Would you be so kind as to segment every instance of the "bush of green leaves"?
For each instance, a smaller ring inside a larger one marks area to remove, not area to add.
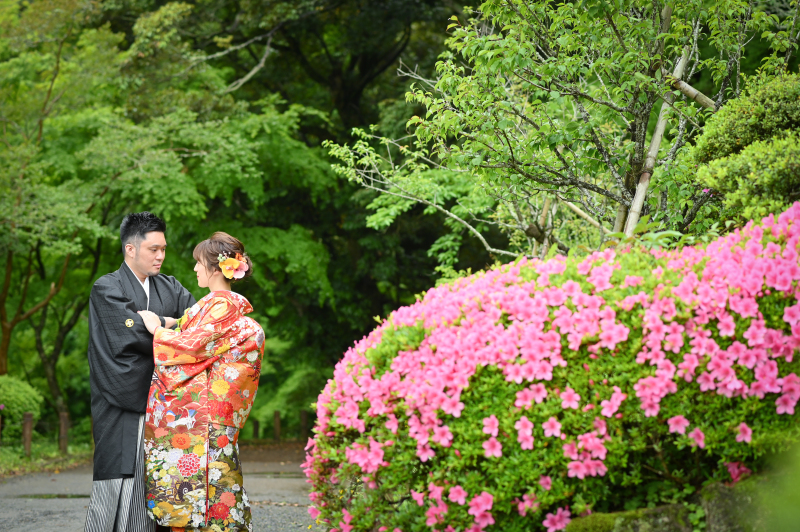
[[[2,436],[6,441],[21,438],[23,414],[28,411],[33,414],[34,423],[40,416],[40,407],[43,402],[43,397],[39,392],[28,384],[8,375],[1,375],[0,380],[0,404],[5,406],[0,412],[3,419],[3,429]]]
[[[698,169],[697,179],[703,185],[723,194],[723,218],[745,220],[764,217],[770,214],[779,214],[792,202],[800,199],[800,133],[791,132],[784,136],[763,141],[757,141],[744,148],[741,152],[712,161]]]
[[[752,143],[786,135],[789,131],[800,128],[800,76],[793,74],[781,76],[765,82],[757,78],[752,80],[743,95],[739,98],[731,100],[709,119],[691,151],[690,158],[696,164],[702,164],[740,152]]]

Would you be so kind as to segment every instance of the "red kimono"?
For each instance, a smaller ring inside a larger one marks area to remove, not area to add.
[[[243,486],[237,441],[239,432],[249,415],[257,390],[264,345],[264,333],[258,323],[246,316],[253,308],[243,296],[229,291],[216,291],[205,296],[186,312],[181,332],[158,327],[154,336],[155,369],[146,414],[145,442],[148,513],[160,524],[188,530],[210,530],[235,531],[252,531],[249,502]]]

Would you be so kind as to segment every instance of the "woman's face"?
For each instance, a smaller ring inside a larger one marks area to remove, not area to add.
[[[208,288],[210,278],[214,273],[210,273],[206,267],[198,261],[195,266],[194,269],[197,275],[198,286],[201,288]]]

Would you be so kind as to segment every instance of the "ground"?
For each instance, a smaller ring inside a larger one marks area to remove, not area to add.
[[[4,477],[0,478],[0,531],[37,532],[58,528],[59,532],[82,532],[91,489],[92,464],[83,462],[70,469]],[[307,513],[309,487],[300,467],[304,459],[303,442],[289,442],[280,444],[244,444],[240,446],[244,472],[244,486],[253,504],[253,520],[256,532],[275,532],[309,530],[320,531],[324,528],[316,525]]]

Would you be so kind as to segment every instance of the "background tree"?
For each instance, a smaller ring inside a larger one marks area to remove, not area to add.
[[[416,201],[446,213],[477,236],[494,224],[508,234],[508,244],[484,242],[487,251],[511,255],[541,252],[554,243],[563,251],[575,246],[597,246],[611,233],[635,234],[642,213],[661,220],[665,229],[701,234],[713,227],[713,216],[704,216],[692,226],[699,211],[711,195],[695,179],[679,188],[668,172],[684,148],[702,130],[706,119],[744,89],[744,66],[762,62],[763,76],[775,75],[792,66],[790,52],[796,44],[795,27],[797,4],[784,20],[746,1],[718,2],[710,6],[695,2],[585,2],[581,4],[495,0],[484,2],[468,21],[452,23],[453,35],[437,67],[438,78],[428,81],[416,75],[417,87],[407,97],[426,108],[425,117],[410,120],[419,142],[414,149],[403,148],[384,156],[365,141],[350,149],[329,145],[344,164],[339,170],[349,177],[392,197],[374,203],[385,223]],[[595,228],[594,233],[576,233],[569,228],[577,221]],[[708,97],[691,84],[701,80]],[[472,180],[473,186],[451,185]],[[653,195],[651,181],[659,188]]]
[[[266,422],[276,408],[289,418],[288,431],[297,430],[300,409],[307,409],[344,349],[370,328],[375,315],[384,315],[434,283],[435,275],[427,250],[442,231],[438,221],[413,210],[380,233],[364,225],[371,196],[335,175],[315,139],[344,134],[333,105],[317,109],[300,103],[329,102],[329,87],[310,80],[301,68],[285,72],[272,64],[286,52],[278,51],[236,91],[227,90],[252,70],[251,58],[234,38],[251,39],[258,25],[229,27],[230,42],[213,38],[215,21],[244,12],[240,6],[168,3],[81,4],[86,16],[73,16],[59,4],[35,1],[32,5],[3,4],[0,49],[5,132],[4,163],[38,140],[25,131],[35,131],[52,77],[59,104],[48,110],[37,149],[25,151],[26,175],[35,176],[39,203],[28,200],[3,211],[3,224],[15,227],[7,242],[15,243],[5,304],[8,321],[21,309],[8,339],[8,371],[34,385],[45,396],[44,421],[65,410],[72,416],[77,437],[87,437],[89,425],[86,307],[92,283],[99,276],[118,268],[122,260],[116,233],[124,213],[148,209],[168,219],[169,256],[164,269],[194,290],[192,247],[214,229],[227,230],[244,239],[258,266],[254,279],[240,289],[251,300],[269,337],[256,415]],[[402,124],[410,114],[402,104],[403,87],[389,68],[365,86],[364,115]],[[420,57],[436,58],[444,38],[423,21],[420,31],[409,21],[411,34],[402,56],[412,64]],[[75,22],[64,42],[61,63],[55,62],[53,38],[27,38],[41,22],[59,18]],[[262,21],[300,20],[276,3],[262,6]],[[35,182],[15,180],[14,164],[3,164],[4,188]],[[283,84],[288,101],[265,86],[266,81]],[[29,279],[26,304],[18,306],[23,279]],[[64,269],[64,279],[53,296],[47,294]],[[471,257],[476,268],[486,264],[485,254]],[[305,39],[311,35],[295,25],[292,29]],[[361,10],[384,9],[376,4],[363,4]],[[329,41],[346,50],[350,42]],[[1,202],[16,196],[4,193]]]

